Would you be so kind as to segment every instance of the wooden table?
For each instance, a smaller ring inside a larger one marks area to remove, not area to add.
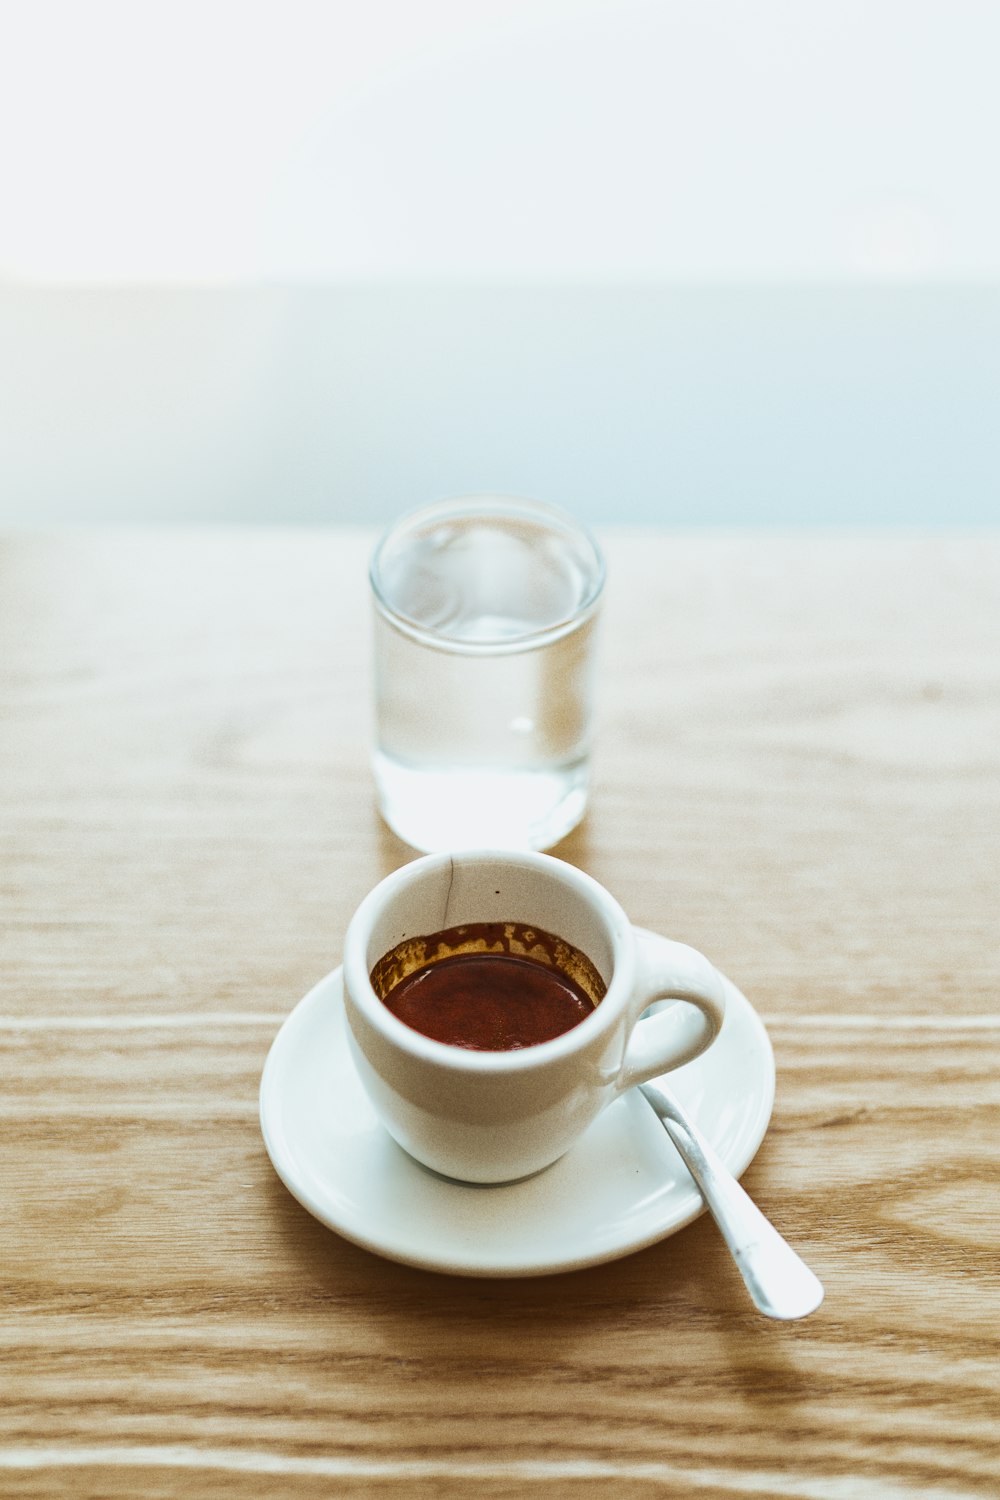
[[[366,532],[219,532],[22,535],[0,549],[0,803],[2,1318],[0,1493],[6,1496],[648,1496],[954,1500],[1000,1493],[1000,1165],[1000,537],[748,537],[610,533],[598,758],[591,815],[557,852],[606,883],[635,919],[705,949],[764,1016],[778,1060],[773,1124],[743,1181],[826,1283],[825,1305],[804,1323],[773,1325],[754,1313],[710,1219],[612,1264],[535,1280],[462,1280],[389,1263],[323,1229],[284,1190],[264,1153],[256,1108],[261,1067],[281,1019],[339,958],[342,930],[363,893],[411,853],[379,824],[370,799]]]

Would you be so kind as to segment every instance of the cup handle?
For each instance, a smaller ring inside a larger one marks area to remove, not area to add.
[[[706,1050],[721,1030],[725,1012],[725,988],[721,975],[699,951],[640,928],[634,928],[637,960],[635,1015],[657,1001],[677,1001],[652,1017],[637,1022],[629,1040],[617,1085],[620,1092],[689,1062]]]

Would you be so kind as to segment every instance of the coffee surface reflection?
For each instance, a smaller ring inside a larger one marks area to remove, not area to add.
[[[373,987],[388,1009],[408,1026],[430,1038],[460,1048],[479,1051],[511,1051],[533,1046],[565,1033],[587,1018],[604,995],[604,981],[585,954],[552,933],[515,923],[491,922],[471,924],[405,940],[377,963],[371,975]]]

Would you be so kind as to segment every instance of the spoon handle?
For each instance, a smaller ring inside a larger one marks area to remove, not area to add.
[[[671,1094],[658,1084],[645,1083],[639,1087],[663,1125],[695,1181],[732,1254],[753,1301],[760,1312],[773,1319],[790,1320],[807,1316],[821,1304],[824,1293],[821,1283],[756,1206]]]

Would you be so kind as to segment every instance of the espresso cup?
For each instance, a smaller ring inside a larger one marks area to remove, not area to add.
[[[633,927],[615,899],[592,877],[550,855],[489,850],[432,855],[412,861],[381,882],[363,901],[349,924],[344,945],[343,978],[348,1034],[358,1074],[380,1120],[399,1145],[423,1165],[450,1178],[477,1183],[506,1182],[536,1173],[561,1157],[608,1104],[625,1090],[695,1059],[714,1041],[724,1020],[725,994],[722,978],[706,958],[693,948]],[[529,961],[560,969],[564,953],[581,957],[600,985],[583,1019],[547,1040],[509,1050],[474,1050],[426,1035],[392,1013],[374,984],[395,950],[439,948],[436,936],[470,929],[473,949],[486,947],[480,935],[487,924],[516,933],[515,951],[528,953]],[[644,1018],[649,1006],[673,1001]]]

